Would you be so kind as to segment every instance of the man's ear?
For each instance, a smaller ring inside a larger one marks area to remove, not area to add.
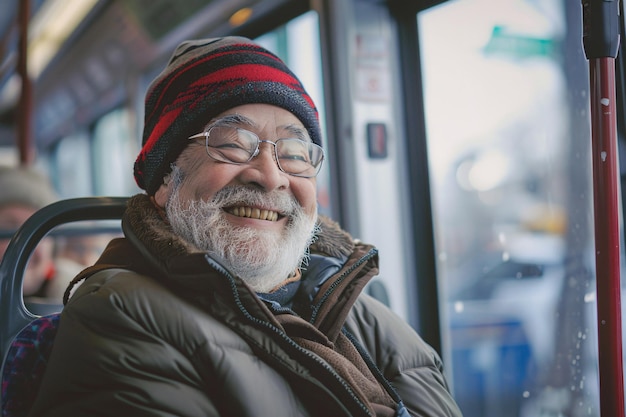
[[[172,182],[168,181],[167,182],[161,185],[154,195],[154,200],[156,203],[160,208],[164,208],[167,201],[169,197],[170,191],[170,187],[171,183]]]

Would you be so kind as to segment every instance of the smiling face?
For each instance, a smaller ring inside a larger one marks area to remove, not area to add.
[[[305,256],[313,235],[317,218],[316,178],[303,178],[286,174],[278,168],[272,143],[261,143],[259,154],[247,163],[237,165],[214,160],[205,152],[204,141],[192,141],[179,157],[167,183],[162,185],[155,194],[157,205],[164,207],[173,230],[203,251],[207,251],[235,275],[239,276],[258,292],[267,292],[275,288],[297,269]],[[281,138],[294,137],[294,132],[306,138],[306,129],[296,117],[284,109],[264,104],[251,104],[233,108],[217,116],[213,121],[222,119],[237,120],[238,127],[251,131],[264,140],[275,141]]]

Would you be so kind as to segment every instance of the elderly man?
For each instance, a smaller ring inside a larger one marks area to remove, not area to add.
[[[316,214],[316,177],[324,159],[316,108],[296,76],[274,55],[245,38],[231,37],[182,43],[147,92],[143,147],[135,165],[135,179],[147,193],[131,198],[123,222],[124,238],[113,240],[96,264],[79,275],[75,282],[85,280],[65,306],[51,359],[31,416],[286,416],[457,416],[461,415],[447,388],[438,357],[407,324],[361,290],[377,270],[377,250],[354,240],[335,223]]]

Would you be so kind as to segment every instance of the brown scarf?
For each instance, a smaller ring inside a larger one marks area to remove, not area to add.
[[[356,395],[366,404],[372,415],[379,417],[393,417],[396,413],[396,403],[377,380],[353,344],[343,333],[339,333],[335,342],[330,341],[327,337],[312,325],[298,317],[286,314],[276,316],[287,334],[302,347],[316,354],[329,364],[351,387]]]

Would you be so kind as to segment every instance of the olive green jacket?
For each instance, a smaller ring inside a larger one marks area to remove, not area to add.
[[[145,195],[131,198],[123,223],[125,238],[113,240],[97,264],[83,272],[77,280],[85,279],[63,310],[57,337],[39,394],[30,416],[185,417],[231,416],[278,417],[309,416],[461,416],[448,390],[438,355],[405,323],[385,306],[362,292],[364,286],[377,272],[378,253],[373,247],[356,242],[329,219],[322,219],[320,238],[310,247],[311,257],[289,309],[257,294],[212,259],[176,237]]]

